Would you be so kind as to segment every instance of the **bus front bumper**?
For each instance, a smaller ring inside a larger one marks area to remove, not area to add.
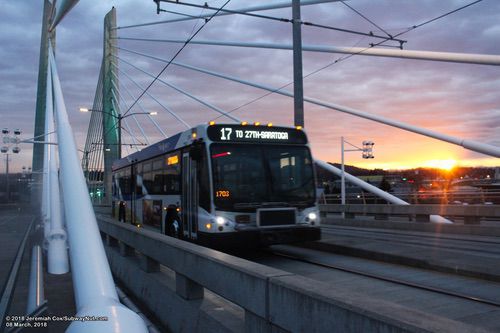
[[[279,244],[287,244],[314,241],[321,239],[321,231],[320,227],[304,226],[292,226],[290,227],[268,228],[249,228],[249,229],[223,233],[212,233],[198,232],[198,244],[212,248],[245,248],[260,247]]]

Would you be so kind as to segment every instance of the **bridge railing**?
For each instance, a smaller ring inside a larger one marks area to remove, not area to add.
[[[391,303],[383,303],[367,300],[364,296],[347,293],[331,284],[326,284],[271,267],[265,266],[127,224],[100,217],[99,226],[107,244],[106,250],[114,276],[172,332],[230,332],[234,331],[257,332],[327,332],[342,328],[345,332],[349,327],[367,331],[391,332],[414,331],[442,331],[447,332],[467,330],[463,324],[402,308]],[[230,302],[210,301],[212,293]],[[232,310],[224,307],[232,304]]]
[[[500,203],[500,191],[493,191],[479,189],[475,190],[462,191],[450,190],[446,191],[442,190],[416,191],[409,192],[399,191],[389,192],[393,195],[407,202],[414,204],[496,204]],[[358,189],[346,194],[346,203],[362,203],[366,204],[375,203],[381,203],[386,201],[371,193]],[[332,193],[330,194],[325,194],[322,199],[323,203],[335,204],[336,203],[341,203],[341,197],[340,193]]]
[[[379,219],[389,219],[390,216],[405,216],[412,220],[419,222],[430,222],[430,215],[440,215],[452,220],[458,219],[463,220],[464,224],[480,224],[482,218],[487,218],[500,219],[500,205],[448,205],[430,204],[408,205],[355,204],[349,204],[345,205],[337,204],[321,204],[319,205],[322,216],[325,217],[329,214],[334,213],[344,213],[345,218],[352,219],[359,215],[368,216],[374,216]]]

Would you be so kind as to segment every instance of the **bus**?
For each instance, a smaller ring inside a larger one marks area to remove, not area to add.
[[[177,134],[114,162],[113,167],[113,214],[124,222],[151,227],[167,235],[214,248],[246,246],[262,246],[320,240],[320,217],[316,196],[315,170],[306,134],[301,128],[254,125],[245,124],[211,124],[201,125]]]

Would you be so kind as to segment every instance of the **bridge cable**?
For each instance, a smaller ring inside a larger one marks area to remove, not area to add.
[[[158,130],[164,137],[164,138],[168,138],[167,134],[163,131],[155,119],[149,114],[147,116],[147,117],[155,126]],[[123,84],[121,86],[125,89],[126,93],[133,99],[135,99],[135,98],[128,88]],[[147,113],[148,113],[145,108],[143,107],[141,102],[138,102],[138,105],[142,112]],[[117,74],[113,72],[112,71],[112,75],[116,76],[114,77],[117,78],[118,78]],[[116,67],[119,71],[119,69],[113,62],[112,65]]]
[[[409,32],[427,24],[433,22],[473,5],[484,0],[477,0],[473,2],[428,20],[421,23],[413,26],[393,36],[393,38],[398,37]],[[369,49],[380,45],[386,41],[390,40],[388,37],[386,40],[375,44],[370,44],[370,46],[364,49],[352,54],[345,56],[339,58],[307,74],[302,78],[307,78],[318,73],[319,72],[336,64],[346,60],[354,56],[362,53]],[[261,99],[279,91],[293,84],[293,81],[292,81],[274,90],[260,96],[254,99],[231,110],[227,113],[232,113],[243,107],[253,103]]]
[[[144,130],[137,119],[136,114],[134,113],[132,113],[132,118],[137,126],[141,132],[146,141],[147,145],[151,144]],[[127,107],[127,103],[122,95],[123,94],[119,94],[119,99],[117,100],[121,101],[124,106]],[[114,86],[117,91],[117,88],[113,80],[111,80],[112,85]],[[115,99],[116,97],[116,96],[113,89],[112,94]]]
[[[337,59],[332,62],[313,71],[303,77],[306,78],[315,74],[331,66],[348,59],[354,56],[362,53],[372,47],[378,46],[387,41],[393,39],[409,32],[425,25],[452,14],[471,6],[480,2],[484,0],[477,0],[453,10],[445,13],[436,17],[413,26],[397,34],[390,38],[387,38],[381,42],[374,44],[370,44],[370,46],[358,52]],[[275,91],[269,92],[238,107],[227,112],[229,114],[239,109],[276,92],[292,84],[294,82],[291,82],[278,88]],[[178,4],[184,4],[183,2]],[[220,116],[216,118],[217,120]]]
[[[151,98],[159,105],[163,108],[180,122],[189,130],[192,126],[185,121],[168,107],[164,105],[156,98],[151,94],[147,91],[147,95]],[[142,90],[143,88],[135,81],[125,72],[122,70],[117,67],[119,66],[114,65],[118,70],[121,74],[125,75],[135,86]]]
[[[149,22],[131,25],[125,26],[120,26],[112,28],[116,30],[157,25],[161,24],[174,23],[196,19],[199,18],[191,18],[185,17],[183,18],[179,18],[159,21]],[[276,9],[287,8],[291,6],[291,4],[289,0],[283,1],[274,3],[270,5],[253,6],[253,7],[240,8],[239,11],[251,12],[254,11],[262,11]],[[301,0],[301,6],[306,6],[318,4],[322,3],[335,2],[339,0]],[[229,13],[220,13],[216,16],[223,16],[230,15]],[[205,19],[211,15],[205,14],[200,19]]]
[[[181,93],[218,113],[222,116],[226,116],[232,120],[236,122],[240,122],[240,119],[230,115],[225,111],[215,106],[210,103],[203,100],[184,90],[176,86],[161,79],[157,79],[157,81]],[[155,77],[153,75],[147,72],[125,60],[119,57],[118,59],[139,71],[151,77]],[[118,49],[124,50],[128,51],[132,53],[136,53],[136,52],[122,48],[118,47]],[[172,60],[170,63],[174,63]]]
[[[128,133],[131,138],[132,142],[131,144],[123,144],[122,142],[121,146],[129,146],[133,146],[136,151],[137,151],[141,150],[137,147],[139,146],[143,146],[147,145],[138,139],[138,138],[133,132],[129,124],[128,123],[128,119],[122,119],[121,123],[122,122],[124,125],[126,127],[121,129]],[[115,102],[113,99],[112,103],[114,107],[116,106]],[[118,148],[121,149],[121,147]]]
[[[124,114],[125,116],[131,109],[154,83],[158,80],[161,75],[168,68],[170,64],[184,49],[195,36],[207,25],[210,20],[220,12],[231,0],[227,0],[212,16],[205,21],[203,25],[198,28],[196,32],[190,37],[188,38],[184,44],[174,55],[171,59],[156,76],[153,80],[144,90],[132,104],[127,110]]]
[[[313,23],[312,22],[300,21],[302,25],[315,27],[347,33],[360,35],[387,40],[387,36],[382,36],[375,34],[372,32],[366,33],[358,31],[343,28],[339,28],[331,26]],[[274,21],[289,23],[293,23],[293,19],[275,17],[273,16],[258,14],[243,11],[235,10],[223,9],[219,11],[230,14],[235,14],[266,19]],[[181,5],[198,8],[202,8],[211,10],[215,10],[218,8],[209,6],[205,2],[205,5],[201,5],[190,3],[181,2],[170,0],[158,0],[160,1],[174,4]],[[401,46],[408,41],[393,38],[390,34],[386,34],[389,36],[389,40],[393,40],[399,42]],[[380,28],[384,32],[386,31]]]
[[[101,112],[92,112],[90,118],[89,127],[90,133],[88,133],[84,151],[85,165],[85,169],[87,172],[87,177],[89,182],[90,190],[93,192],[97,186],[96,182],[102,169],[103,162],[104,158],[103,149],[98,149],[98,146],[95,145],[95,141],[102,140],[102,129],[103,125]],[[98,105],[102,105],[103,92],[103,67],[101,67],[93,105],[93,109],[98,109]],[[91,159],[89,160],[90,155]]]

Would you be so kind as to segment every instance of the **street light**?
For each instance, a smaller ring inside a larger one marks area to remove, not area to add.
[[[117,120],[118,124],[117,123],[118,133],[118,157],[120,160],[121,156],[121,148],[122,144],[121,133],[121,125],[122,119],[135,115],[157,115],[157,111],[147,112],[138,112],[126,113],[125,115],[121,115],[120,113],[117,115],[113,114],[113,113],[102,110],[92,109],[82,107],[78,109],[81,112],[98,112],[110,115],[111,116]],[[110,149],[106,147],[106,151],[110,151]]]
[[[21,150],[18,145],[21,141],[19,137],[21,134],[21,130],[16,128],[13,132],[13,136],[9,135],[10,132],[8,128],[3,128],[2,131],[3,136],[2,140],[5,145],[0,148],[0,152],[6,154],[6,188],[7,202],[11,201],[10,200],[9,171],[9,156],[8,152],[11,145],[14,144],[16,145],[12,148],[12,152],[17,155]]]
[[[372,141],[366,140],[362,142],[362,149],[346,141],[342,135],[341,140],[341,204],[344,205],[346,204],[345,181],[345,171],[344,156],[344,152],[358,151],[362,151],[362,158],[366,159],[370,159],[374,158],[373,154],[373,150],[374,142]],[[344,149],[344,144],[346,143],[350,145],[355,149]],[[343,217],[346,214],[342,213]]]

